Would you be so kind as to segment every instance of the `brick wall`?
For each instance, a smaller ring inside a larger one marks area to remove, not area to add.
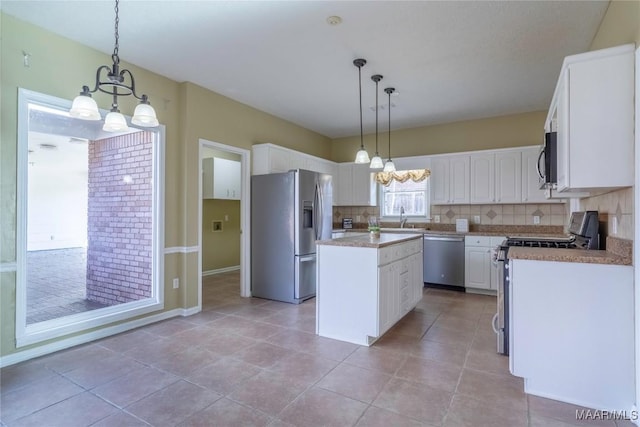
[[[152,250],[152,148],[153,134],[149,132],[139,132],[132,134],[94,141],[89,144],[88,215],[87,280],[87,299],[110,305],[143,299],[151,296]]]

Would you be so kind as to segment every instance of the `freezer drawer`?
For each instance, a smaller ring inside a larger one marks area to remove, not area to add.
[[[316,293],[316,254],[309,254],[311,255],[297,256],[295,258],[295,274],[294,299],[298,302],[314,297]]]

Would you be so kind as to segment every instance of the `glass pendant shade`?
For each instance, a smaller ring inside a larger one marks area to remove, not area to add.
[[[378,155],[377,154],[371,159],[370,168],[373,169],[382,169],[384,165],[383,162],[382,158]]]
[[[367,152],[364,148],[362,148],[357,152],[355,162],[357,164],[366,164],[370,162],[370,160],[369,156]]]
[[[152,106],[146,103],[139,103],[135,109],[134,114],[131,120],[132,124],[138,125],[144,127],[154,127],[159,125],[156,115],[155,111]]]
[[[97,104],[94,99],[89,96],[83,95],[79,95],[74,98],[71,109],[69,113],[72,117],[81,119],[86,120],[101,120],[101,116]]]
[[[392,160],[388,160],[385,164],[384,167],[383,172],[395,172],[396,170],[395,166]]]
[[[112,111],[107,114],[105,118],[105,122],[103,127],[103,131],[110,132],[120,132],[129,130],[125,117],[121,113]]]

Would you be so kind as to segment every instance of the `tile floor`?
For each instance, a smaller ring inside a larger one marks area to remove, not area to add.
[[[206,278],[203,291],[203,311],[194,316],[169,320],[3,369],[0,373],[1,396],[0,417],[2,426],[337,426],[383,426],[564,427],[576,425],[616,426],[615,421],[577,422],[575,416],[576,407],[524,394],[522,380],[509,375],[507,358],[496,354],[490,322],[495,308],[495,298],[428,289],[419,305],[370,349],[314,335],[315,301],[294,305],[258,299],[246,299],[238,297],[238,273],[229,273]],[[618,426],[631,426],[631,422],[623,421]]]
[[[32,251],[27,252],[27,325],[100,308],[107,306],[97,302],[86,300],[86,248],[67,248],[67,249]]]

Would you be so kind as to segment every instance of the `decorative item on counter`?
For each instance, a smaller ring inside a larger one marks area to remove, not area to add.
[[[374,216],[370,216],[368,220],[368,228],[371,237],[379,238],[380,236],[380,224],[378,218]]]
[[[342,228],[345,229],[352,229],[353,227],[353,219],[351,218],[343,218],[342,223]]]
[[[464,218],[466,219],[456,219],[456,232],[461,233],[465,233],[469,231],[469,223],[468,219]]]

